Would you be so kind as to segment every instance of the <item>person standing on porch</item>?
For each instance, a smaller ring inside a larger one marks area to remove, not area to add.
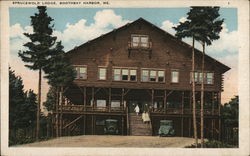
[[[137,104],[134,110],[136,113],[138,115],[140,111],[140,109],[138,105]]]

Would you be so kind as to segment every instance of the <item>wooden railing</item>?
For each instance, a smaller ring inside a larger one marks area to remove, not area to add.
[[[109,107],[98,107],[88,106],[88,105],[84,107],[84,105],[65,105],[63,106],[59,106],[59,111],[76,112],[112,112],[122,112],[126,113],[126,108],[122,107],[112,107],[110,108],[111,110],[109,111]],[[192,109],[171,108],[167,108],[165,112],[164,108],[155,108],[150,110],[150,113],[157,114],[192,114]],[[204,114],[207,115],[219,115],[219,110],[217,109],[204,109]],[[200,109],[197,109],[196,112],[196,114],[200,114]]]
[[[59,111],[63,110],[61,111],[74,112],[82,112],[86,111],[87,112],[91,111],[100,112],[109,112],[109,110],[109,108],[108,107],[97,107],[80,105],[62,105],[64,106],[59,106],[58,109]],[[111,109],[110,111],[113,112],[123,112],[124,110],[124,108],[122,107],[111,107],[110,109]]]
[[[157,114],[157,113],[160,114],[192,114],[192,109],[188,109],[174,108],[167,108],[165,112],[164,108],[155,108],[151,110],[152,113]],[[217,109],[204,109],[204,114],[207,115],[219,115],[219,110]],[[196,109],[196,114],[200,114],[200,109]]]

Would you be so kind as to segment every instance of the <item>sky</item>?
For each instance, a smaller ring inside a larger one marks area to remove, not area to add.
[[[117,28],[135,20],[141,17],[156,25],[162,29],[174,35],[175,31],[171,28],[179,23],[186,20],[186,15],[190,8],[48,8],[47,12],[49,16],[53,18],[54,30],[53,35],[57,37],[58,41],[61,41],[64,46],[64,50],[67,51],[86,42],[110,31],[115,28]],[[224,91],[222,94],[222,103],[228,102],[234,95],[238,95],[238,39],[237,8],[220,8],[220,18],[224,18],[223,28],[220,34],[220,39],[213,42],[212,45],[207,47],[207,54],[231,68],[231,70],[225,73],[224,84]],[[32,71],[24,67],[24,63],[20,59],[17,54],[19,50],[25,50],[23,44],[30,40],[23,35],[24,32],[32,33],[32,28],[30,25],[30,16],[33,16],[37,12],[37,8],[10,8],[9,13],[10,52],[10,67],[15,70],[16,74],[22,76],[26,90],[32,89],[37,93],[38,72]],[[42,85],[43,85],[42,96],[43,102],[45,99],[48,86],[46,80],[43,80]],[[190,39],[185,39],[184,41],[191,44]],[[201,50],[201,45],[197,44],[197,48]]]

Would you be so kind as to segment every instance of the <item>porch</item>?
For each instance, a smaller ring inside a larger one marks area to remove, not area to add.
[[[59,101],[56,112],[67,113],[92,114],[105,113],[120,114],[120,115],[134,112],[134,108],[138,105],[140,109],[140,113],[144,112],[148,112],[151,114],[163,114],[169,115],[173,114],[188,115],[192,114],[192,91],[165,90],[159,89],[142,89],[120,88],[111,88],[89,87],[85,87],[75,86],[64,90],[59,97],[58,101]],[[219,110],[220,92],[205,92],[204,115],[219,115]],[[196,113],[199,114],[200,112],[200,92],[196,92]]]

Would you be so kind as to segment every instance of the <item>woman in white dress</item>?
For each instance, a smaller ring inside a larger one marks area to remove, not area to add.
[[[136,109],[134,109],[137,115],[139,114],[140,110],[139,106],[137,104],[135,108]]]

